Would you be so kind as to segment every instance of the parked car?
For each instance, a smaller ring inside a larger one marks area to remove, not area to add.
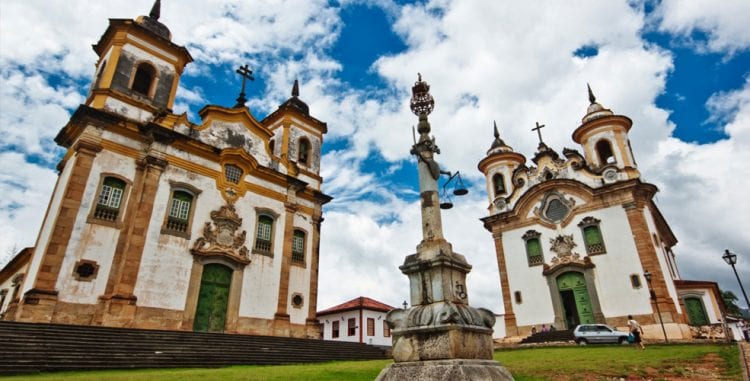
[[[576,327],[574,331],[575,342],[580,345],[599,343],[626,343],[629,333],[618,331],[615,329],[604,324],[581,324]]]

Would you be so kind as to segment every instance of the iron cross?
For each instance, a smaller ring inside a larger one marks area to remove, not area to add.
[[[541,128],[545,127],[545,125],[540,125],[537,121],[536,124],[536,128],[533,128],[532,131],[537,131],[540,143],[540,144],[544,144],[543,143],[541,132]]]
[[[236,73],[242,77],[242,84],[241,91],[237,99],[237,103],[234,108],[240,107],[244,107],[246,100],[245,95],[246,79],[254,80],[253,71],[249,69],[247,63],[236,70]]]

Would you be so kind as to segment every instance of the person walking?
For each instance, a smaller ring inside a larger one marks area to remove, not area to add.
[[[640,324],[635,320],[634,320],[632,315],[628,315],[628,327],[630,332],[634,337],[633,343],[637,343],[641,349],[645,349],[641,336],[643,332]]]

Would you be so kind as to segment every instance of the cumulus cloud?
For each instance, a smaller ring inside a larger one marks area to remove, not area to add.
[[[700,50],[732,54],[738,51],[747,50],[750,45],[750,35],[747,31],[747,16],[750,12],[750,3],[743,0],[730,0],[718,2],[707,0],[696,0],[687,2],[674,0],[661,1],[654,13],[659,30],[679,36]],[[705,34],[705,38],[701,37],[696,38],[697,32]]]

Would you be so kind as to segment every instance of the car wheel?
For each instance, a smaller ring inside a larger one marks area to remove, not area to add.
[[[577,342],[578,345],[584,346],[588,344],[588,343],[586,339],[579,339]]]
[[[627,344],[628,342],[627,343],[627,338],[623,337],[620,337],[618,341],[619,344]]]

